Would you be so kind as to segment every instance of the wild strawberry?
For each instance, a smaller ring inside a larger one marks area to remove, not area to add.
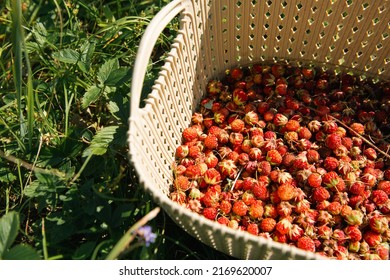
[[[184,158],[188,155],[189,151],[189,147],[186,145],[181,145],[176,148],[175,156],[178,158]]]
[[[293,224],[287,235],[289,239],[290,240],[294,242],[296,241],[303,236],[304,232],[304,231],[299,225],[295,224]]]
[[[171,200],[180,204],[183,205],[186,203],[187,199],[185,192],[178,190],[170,193],[170,198]]]
[[[204,146],[208,149],[213,150],[217,148],[218,146],[218,141],[217,137],[211,134],[209,134],[209,136],[208,134],[204,140]]]
[[[190,179],[198,179],[202,174],[202,170],[200,165],[199,164],[195,164],[187,167],[185,173],[184,171],[184,175],[188,177]]]
[[[334,157],[329,156],[327,157],[326,157],[323,163],[324,168],[329,171],[336,170],[339,164],[339,163],[338,159]]]
[[[212,207],[206,207],[205,209],[204,207],[202,214],[203,212],[204,217],[205,217],[210,220],[215,220],[218,213],[218,210],[216,208]]]
[[[389,228],[387,217],[379,215],[375,215],[371,217],[370,216],[369,223],[370,229],[375,232],[378,233],[382,234],[386,232]]]
[[[376,150],[370,147],[368,148],[366,148],[363,152],[363,153],[367,158],[371,160],[375,160],[377,157],[377,155]]]
[[[387,193],[382,190],[377,190],[379,189],[372,191],[372,200],[377,206],[381,206],[385,204],[389,199]]]
[[[261,200],[266,201],[269,196],[269,192],[265,184],[263,183],[256,182],[252,187],[252,191],[256,198],[260,199]]]
[[[242,79],[244,74],[243,70],[240,68],[239,68],[235,67],[237,68],[233,68],[229,70],[228,69],[228,74],[233,80],[237,81]]]
[[[264,232],[272,232],[274,229],[276,225],[276,222],[274,218],[267,217],[267,218],[262,219],[260,223],[260,229]]]
[[[353,131],[359,135],[363,135],[365,132],[364,125],[360,123],[352,123],[350,126],[350,127]]]
[[[273,123],[277,126],[283,126],[288,122],[288,118],[284,115],[280,113],[276,113],[273,119]]]
[[[343,179],[334,171],[329,171],[329,172],[323,175],[322,178],[322,183],[325,187],[333,189],[332,188],[338,189],[336,190],[338,191],[344,191],[345,189],[345,183]]]
[[[217,218],[217,222],[220,224],[225,225],[227,226],[230,220],[226,217],[225,216],[221,216]]]
[[[231,130],[234,132],[239,132],[243,131],[243,130],[245,127],[245,122],[243,120],[236,118],[230,123]]]
[[[300,124],[297,120],[291,119],[289,120],[288,120],[284,127],[288,131],[296,131],[300,128]]]
[[[341,138],[338,134],[334,133],[331,133],[333,134],[329,134],[325,139],[325,142],[326,146],[332,150],[336,150],[338,148],[342,145],[341,142]]]
[[[386,242],[379,244],[375,247],[375,252],[377,253],[381,260],[389,260],[389,243],[384,243]]]
[[[333,215],[339,215],[341,213],[341,209],[342,207],[340,203],[341,202],[335,201],[331,202],[330,202],[326,209],[327,209],[328,212]]]
[[[338,127],[337,123],[333,120],[327,120],[329,121],[324,121],[322,126],[322,130],[326,133],[328,134],[335,133],[337,131]]]
[[[328,200],[330,198],[330,194],[327,189],[326,189],[323,187],[316,187],[318,188],[314,188],[313,193],[313,199],[317,202],[322,202],[320,201]]]
[[[388,180],[383,180],[379,182],[378,181],[377,188],[378,190],[382,190],[383,191],[388,195],[390,195],[390,181]]]
[[[248,99],[247,93],[242,89],[238,88],[236,88],[233,92],[232,97],[233,95],[233,101],[236,105],[241,106],[245,104]]]
[[[180,175],[175,179],[174,184],[176,189],[182,191],[187,191],[190,187],[190,182],[187,176]]]
[[[333,232],[332,237],[332,239],[336,240],[338,245],[342,245],[346,242],[347,238],[343,230],[339,229],[335,229]]]
[[[273,149],[274,150],[269,150],[266,155],[266,160],[272,165],[279,165],[282,161],[283,159],[279,152],[277,150]]]
[[[352,210],[350,214],[345,216],[344,218],[346,222],[350,225],[361,225],[363,222],[364,215],[362,211],[355,209],[353,210]]]
[[[207,184],[212,185],[218,184],[221,180],[221,175],[219,171],[217,169],[213,168],[209,168],[205,173],[204,175],[204,179]]]
[[[239,216],[245,216],[247,213],[249,209],[247,205],[241,200],[237,200],[239,201],[235,201],[232,208],[233,213],[234,213]]]
[[[198,158],[201,152],[200,147],[196,145],[194,145],[189,147],[188,156],[194,159]]]
[[[284,217],[277,222],[275,226],[275,230],[281,234],[288,234],[292,226],[292,224],[289,218],[288,217]]]
[[[198,138],[198,130],[193,126],[192,126],[184,129],[182,135],[185,141],[189,142],[194,140]]]
[[[259,200],[255,200],[249,207],[249,211],[248,213],[250,217],[250,218],[254,219],[258,219],[262,217],[264,213],[263,202]]]
[[[220,202],[219,209],[220,209],[222,213],[226,215],[230,213],[232,208],[232,204],[227,200],[223,200]]]
[[[297,244],[296,242],[298,248],[302,249],[307,251],[314,252],[316,251],[315,246],[314,240],[307,236],[302,236],[297,240]]]
[[[249,125],[256,125],[258,123],[259,119],[259,118],[258,114],[254,111],[250,111],[245,114],[244,119],[245,123]]]
[[[243,143],[244,137],[242,133],[235,132],[231,132],[233,133],[230,133],[229,138],[229,142],[234,146],[239,146]]]
[[[287,217],[291,215],[293,209],[293,205],[287,201],[281,201],[281,202],[277,204],[276,208],[277,212],[280,217]]]
[[[310,174],[307,179],[307,182],[310,187],[316,188],[321,187],[322,180],[322,176],[318,173],[316,172],[314,172]]]
[[[270,163],[267,161],[263,160],[263,161],[258,162],[257,169],[257,171],[259,174],[260,175],[268,176],[270,173],[272,168]]]
[[[250,223],[249,225],[248,223],[247,230],[248,232],[252,234],[257,236],[259,233],[259,229],[258,225],[254,223]]]
[[[209,95],[213,96],[217,95],[221,92],[223,85],[221,81],[217,80],[213,79],[215,80],[211,80],[207,83],[206,90]]]
[[[368,231],[363,234],[363,238],[367,243],[370,247],[375,247],[381,243],[382,242],[382,238],[381,234],[377,233],[373,231]]]
[[[293,199],[296,195],[296,188],[290,184],[288,183],[284,183],[278,186],[277,192],[280,199],[286,201]]]

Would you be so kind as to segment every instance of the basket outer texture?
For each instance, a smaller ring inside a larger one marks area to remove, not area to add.
[[[309,63],[336,71],[351,70],[363,76],[373,76],[385,80],[389,80],[389,25],[388,1],[359,1],[355,0],[323,1],[305,1],[287,0],[283,1],[177,0],[171,2],[158,13],[148,26],[139,46],[132,80],[129,143],[131,161],[138,175],[141,185],[178,225],[197,239],[217,250],[241,259],[321,259],[319,255],[300,250],[294,247],[257,237],[241,231],[236,231],[209,220],[171,201],[168,197],[173,178],[171,166],[174,161],[175,148],[181,143],[181,133],[190,123],[192,115],[204,94],[204,90],[208,80],[222,75],[226,69],[234,65],[246,65],[261,61],[276,61],[283,60],[298,65]],[[180,29],[150,94],[146,100],[143,108],[139,107],[142,87],[148,61],[154,45],[165,26],[178,14],[180,18]]]

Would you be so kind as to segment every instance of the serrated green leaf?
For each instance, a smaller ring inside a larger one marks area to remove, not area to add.
[[[74,64],[78,62],[80,58],[80,54],[76,51],[72,49],[64,49],[53,53],[53,58],[54,58],[62,62],[67,63]]]
[[[6,252],[4,253],[3,258],[5,260],[40,260],[41,258],[35,249],[27,245],[22,244],[18,244]]]
[[[102,155],[106,153],[108,148],[110,144],[113,140],[116,132],[119,126],[108,126],[110,127],[105,127],[97,132],[97,133],[93,138],[89,147],[84,150],[83,155],[83,156],[96,155]]]
[[[80,52],[81,50],[81,55],[80,60],[78,63],[79,68],[85,73],[87,73],[89,70],[90,72],[91,59],[93,54],[95,50],[96,43],[95,42],[89,43],[91,42],[87,41],[81,46]]]
[[[10,248],[16,237],[19,229],[19,215],[16,211],[11,211],[4,215],[0,220],[0,259],[1,259],[6,251]]]
[[[72,257],[72,259],[77,260],[82,260],[86,259],[90,257],[96,245],[96,242],[92,241],[82,244],[82,245],[75,251]]]
[[[100,83],[104,85],[112,72],[117,69],[119,68],[119,61],[116,59],[112,59],[107,61],[99,68],[98,74],[97,72],[97,77]]]
[[[0,168],[0,182],[5,183],[9,183],[15,181],[17,178],[13,173],[12,174],[8,168]]]
[[[129,80],[130,80],[131,73],[130,69],[123,67],[122,67],[118,69],[115,69],[110,73],[105,82],[106,85],[111,86],[118,86]]]
[[[82,102],[82,106],[84,109],[88,107],[91,103],[97,100],[102,93],[102,89],[94,85],[92,85],[86,92],[83,97]]]

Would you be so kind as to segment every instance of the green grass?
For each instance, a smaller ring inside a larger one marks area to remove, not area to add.
[[[81,259],[101,259],[112,258],[135,259],[219,259],[228,257],[209,248],[188,235],[171,220],[163,211],[155,212],[157,206],[138,185],[136,175],[129,164],[127,138],[131,73],[138,45],[142,35],[151,18],[169,1],[88,0],[30,0],[23,3],[19,0],[5,0],[0,3],[0,222],[0,258]],[[174,20],[160,37],[155,47],[146,78],[145,94],[149,91],[179,24]],[[146,247],[143,240],[137,237],[136,229],[145,224],[149,224],[157,235],[155,242]]]

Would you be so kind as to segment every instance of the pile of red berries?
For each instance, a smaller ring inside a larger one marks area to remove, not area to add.
[[[191,125],[182,132],[183,143],[176,148],[176,160],[173,167],[174,181],[170,195],[171,199],[211,220],[234,229],[247,231],[254,235],[295,246],[330,258],[345,259],[389,259],[390,181],[390,145],[387,141],[390,123],[390,82],[376,82],[346,73],[337,74],[314,67],[297,67],[281,63],[271,64],[256,64],[249,67],[229,69],[223,79],[209,81],[206,90],[207,94],[201,101],[199,110],[192,115]]]

